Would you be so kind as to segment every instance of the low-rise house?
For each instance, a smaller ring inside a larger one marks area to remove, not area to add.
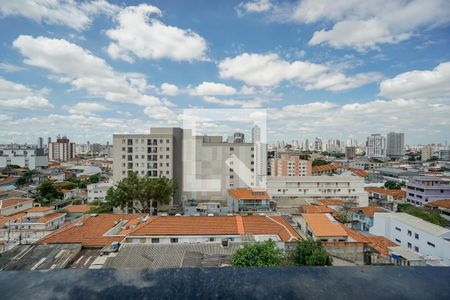
[[[17,219],[12,223],[7,223],[10,228],[30,230],[54,230],[58,228],[64,223],[65,219],[65,213],[59,213],[55,211],[49,207],[34,207],[26,211],[26,215],[23,216]]]
[[[113,188],[113,184],[112,180],[110,180],[106,182],[100,182],[92,184],[87,185],[87,196],[88,202],[101,201],[101,202],[105,201],[108,189],[109,190],[112,186]]]
[[[341,172],[343,167],[340,163],[331,163],[331,164],[320,166],[316,166],[312,168],[312,174],[315,175],[323,175],[325,174],[330,175]]]
[[[369,199],[371,203],[381,206],[392,211],[396,211],[397,204],[405,202],[406,196],[406,192],[400,189],[386,189],[378,187],[366,187],[365,189],[369,194]]]
[[[241,188],[237,188],[228,190],[228,194],[227,199],[228,207],[232,207],[232,212],[265,212],[270,211],[270,198],[266,190],[261,189]]]
[[[336,212],[335,210],[325,205],[301,205],[298,210],[300,214],[307,213],[327,213],[332,214]]]
[[[33,202],[34,200],[30,198],[8,198],[0,200],[0,216],[8,216],[24,211],[33,207]]]
[[[343,225],[333,218],[332,214],[326,213],[306,213],[301,215],[304,221],[299,224],[300,230],[303,236],[307,238],[309,237],[320,240],[323,242],[336,242],[338,241],[342,242],[348,240],[348,236],[347,232],[343,229]]]
[[[430,261],[434,261],[439,260],[444,265],[450,265],[450,229],[433,224],[411,215],[404,213],[374,213],[374,224],[369,230],[371,234],[383,236],[400,245],[402,248],[411,250],[421,255]]]
[[[352,228],[356,230],[365,231],[369,231],[369,228],[373,226],[373,223],[374,213],[379,212],[386,212],[385,210],[380,207],[374,206],[369,206],[365,207],[357,207],[352,209],[353,213],[352,214]]]
[[[436,200],[425,204],[425,207],[438,212],[440,216],[450,221],[450,199],[444,199],[440,200]]]

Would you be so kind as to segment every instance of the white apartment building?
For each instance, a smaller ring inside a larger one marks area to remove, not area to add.
[[[255,180],[255,185],[260,186],[267,175],[267,170],[268,166],[267,157],[268,145],[262,140],[261,133],[261,128],[256,125],[252,129],[252,142],[254,145],[254,157],[255,155],[254,166],[256,179]]]
[[[386,141],[385,137],[379,134],[373,134],[367,138],[366,145],[366,156],[370,158],[382,158],[386,156]]]
[[[323,143],[321,138],[320,137],[316,137],[315,141],[314,142],[314,149],[312,150],[316,151],[321,152],[323,151]]]
[[[179,204],[181,200],[182,182],[182,144],[183,130],[180,128],[151,128],[149,134],[113,134],[113,180],[115,184],[127,176],[129,172],[135,172],[141,176],[147,175],[153,177],[158,177],[163,176],[172,179],[176,182],[178,188],[174,198],[174,203]]]
[[[184,196],[185,200],[193,198],[199,202],[220,202],[226,205],[227,190],[231,188],[248,187],[254,187],[256,182],[255,171],[255,157],[256,153],[254,144],[250,143],[232,143],[224,142],[221,136],[192,136],[191,130],[185,130],[183,146],[184,150],[183,155],[183,186]]]
[[[427,222],[421,219],[405,213],[374,213],[374,225],[368,230],[371,234],[383,236],[390,240],[399,244],[404,248],[409,249],[425,257],[426,260],[441,260],[441,263],[448,266],[450,265],[450,230],[446,228]]]
[[[364,189],[364,179],[354,176],[284,176],[280,177],[272,176],[268,176],[266,182],[266,187],[269,194],[278,206],[284,207],[289,206],[297,206],[305,202],[309,202],[324,199],[334,199],[347,200],[354,199],[358,202],[358,206],[368,206],[368,194]]]
[[[5,148],[0,150],[0,166],[1,168],[5,167],[9,165],[17,165],[23,168],[27,168],[31,170],[38,168],[44,168],[48,167],[48,157],[44,153],[43,149],[17,148]]]
[[[87,185],[87,199],[89,203],[93,202],[94,201],[105,201],[106,196],[109,189],[114,186],[113,182],[114,181],[110,180],[106,182],[100,182],[92,184]]]

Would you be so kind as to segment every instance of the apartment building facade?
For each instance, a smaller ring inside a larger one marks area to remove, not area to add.
[[[271,176],[312,176],[312,165],[311,161],[307,160],[301,160],[298,155],[289,155],[288,153],[284,153],[278,158],[270,158],[270,164]]]
[[[174,180],[177,185],[177,190],[174,197],[174,204],[181,204],[181,193],[183,188],[182,171],[183,167],[182,163],[183,135],[183,130],[180,128],[151,128],[150,133],[146,134],[113,134],[113,180],[115,184],[127,176],[129,172],[134,172],[141,176],[159,177],[163,176]]]
[[[422,206],[427,203],[437,200],[444,199],[450,199],[450,178],[439,177],[423,176],[415,176],[407,183],[406,188],[406,201],[412,204]]]
[[[359,206],[368,206],[368,194],[364,189],[364,179],[353,176],[331,176],[325,175],[323,176],[268,176],[266,182],[266,187],[269,194],[276,203],[277,201],[277,206],[297,206],[305,202],[317,201],[323,199],[356,200]]]
[[[366,147],[366,156],[370,158],[384,158],[386,155],[386,138],[380,134],[373,134],[367,138]]]
[[[183,173],[183,181],[184,196],[185,200],[190,199],[194,199],[198,202],[203,202],[208,201],[219,202],[226,206],[227,189],[243,187],[252,187],[256,185],[255,166],[255,145],[251,143],[232,143],[224,142],[221,136],[193,136],[190,130],[185,130],[184,134]]]
[[[59,135],[56,141],[57,142],[51,142],[50,138],[49,140],[48,147],[48,156],[49,160],[65,162],[75,157],[76,156],[75,143],[71,143],[69,139],[65,136],[61,137]]]
[[[404,133],[401,133],[391,132],[387,134],[386,147],[386,154],[389,158],[396,159],[401,158],[404,154]]]

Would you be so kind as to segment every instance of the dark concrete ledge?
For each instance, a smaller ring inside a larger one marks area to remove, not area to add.
[[[0,272],[0,299],[162,299],[276,299],[396,299],[450,299],[450,267],[416,267],[372,266],[370,267],[325,267],[283,268],[209,268],[142,270],[120,269],[85,270],[19,271]]]

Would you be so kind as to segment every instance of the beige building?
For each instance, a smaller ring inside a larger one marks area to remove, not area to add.
[[[30,198],[9,198],[1,200],[0,201],[0,216],[9,216],[17,213],[22,212],[33,207],[33,202],[34,200]]]
[[[274,158],[270,159],[270,164],[271,176],[312,176],[312,165],[311,161],[305,160],[301,160],[298,155],[294,155],[290,156],[287,152],[286,154],[282,154],[280,158]]]
[[[183,130],[180,128],[151,128],[150,133],[146,134],[113,134],[113,180],[115,184],[127,176],[128,172],[135,172],[141,176],[159,177],[162,176],[172,179],[177,183],[178,188],[174,198],[175,205],[181,201],[182,181],[182,164],[181,160],[182,154],[182,144]]]
[[[427,146],[429,145],[425,146],[424,146],[421,151],[421,159],[422,161],[426,161],[432,158],[434,150],[432,146]]]

